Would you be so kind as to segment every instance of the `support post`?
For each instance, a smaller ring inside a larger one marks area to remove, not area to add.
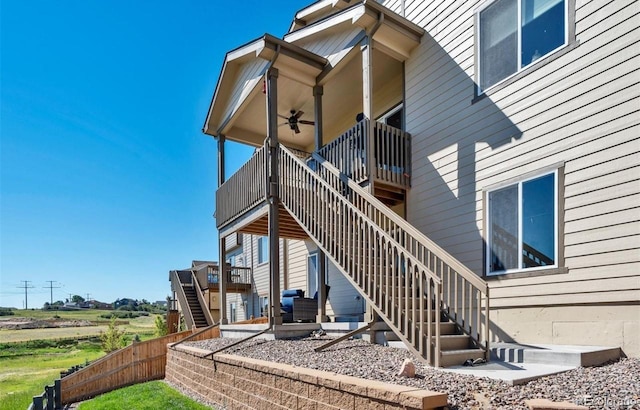
[[[363,75],[362,79],[363,83],[363,115],[368,120],[366,133],[367,139],[366,153],[368,162],[367,166],[369,175],[369,185],[372,189],[372,185],[376,171],[375,148],[374,140],[375,138],[374,132],[373,111],[373,57],[372,40],[369,34],[362,41],[361,46]]]
[[[61,386],[61,380],[57,378],[54,382],[55,396],[54,400],[55,404],[55,409],[61,409],[62,407]]]
[[[328,318],[326,314],[326,303],[327,299],[326,288],[326,260],[325,253],[320,249],[318,249],[317,256],[317,262],[316,271],[317,277],[316,281],[318,290],[318,310],[316,318],[317,323],[327,322]],[[324,146],[323,141],[323,121],[322,106],[323,86],[316,86],[313,88],[314,104],[315,138],[315,152],[319,151]]]
[[[277,103],[277,84],[278,72],[276,68],[270,67],[266,72],[267,94],[267,131],[269,154],[268,198],[269,208],[268,212],[269,254],[270,287],[269,298],[270,311],[269,320],[271,326],[282,324],[282,318],[280,308],[280,271],[279,238],[279,153]]]
[[[219,237],[219,250],[218,273],[218,277],[220,312],[220,318],[219,320],[221,324],[228,324],[227,312],[226,307],[227,303],[226,296],[227,291],[226,274],[226,237]],[[226,178],[225,173],[225,142],[226,138],[223,134],[218,137],[218,188],[224,183]]]
[[[365,148],[366,158],[366,170],[369,182],[367,188],[371,194],[374,192],[374,182],[377,171],[375,153],[375,142],[373,114],[373,54],[372,35],[370,32],[362,41],[361,46],[363,78],[362,76],[363,90],[363,116],[367,119],[365,127],[365,134],[367,143]],[[366,319],[371,322],[378,319],[373,313]],[[367,301],[367,312],[374,311],[369,305]],[[371,339],[374,340],[374,334]]]

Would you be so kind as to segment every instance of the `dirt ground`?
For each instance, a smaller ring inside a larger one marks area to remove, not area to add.
[[[0,330],[15,330],[32,329],[55,328],[77,327],[94,326],[89,320],[76,320],[54,319],[39,319],[19,317],[9,317],[5,318],[0,318]]]

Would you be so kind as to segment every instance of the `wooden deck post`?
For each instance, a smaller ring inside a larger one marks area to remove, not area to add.
[[[373,114],[373,52],[371,35],[367,35],[362,41],[361,46],[363,75],[362,79],[363,83],[363,115],[368,121],[366,127],[366,132],[367,144],[365,149],[369,178],[369,182],[370,192],[373,192],[372,185],[375,178],[376,169],[375,165],[374,124],[372,116]]]
[[[270,285],[269,298],[270,313],[269,318],[270,326],[282,324],[282,318],[280,308],[280,266],[279,243],[279,155],[277,104],[277,79],[279,74],[277,68],[271,67],[266,72],[267,94],[267,131],[269,154],[268,198],[269,208],[268,214],[269,252]]]
[[[227,284],[225,279],[226,257],[226,237],[219,237],[219,251],[218,274],[219,295],[220,311],[220,324],[228,324],[226,305],[227,304],[226,300]],[[218,189],[225,181],[225,136],[221,134],[218,138]]]
[[[327,297],[326,292],[326,260],[325,253],[320,249],[318,249],[317,256],[317,264],[316,268],[317,280],[316,278],[318,297],[318,310],[316,318],[316,322],[319,323],[328,321],[328,317],[326,315],[326,301]],[[314,104],[315,138],[315,152],[319,151],[324,146],[323,141],[323,125],[322,104],[323,86],[316,86],[313,88]]]

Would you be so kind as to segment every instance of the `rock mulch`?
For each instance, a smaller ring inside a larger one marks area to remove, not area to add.
[[[525,400],[539,398],[576,403],[595,409],[640,409],[640,359],[625,359],[599,367],[579,368],[560,374],[541,378],[519,386],[512,386],[500,381],[440,371],[415,361],[416,379],[396,376],[404,360],[412,356],[407,350],[370,344],[359,339],[344,341],[318,353],[312,349],[326,342],[327,337],[320,339],[310,338],[271,341],[251,340],[224,351],[231,354],[369,379],[447,393],[451,409],[526,409]],[[186,343],[193,346],[214,351],[238,340],[224,338]]]

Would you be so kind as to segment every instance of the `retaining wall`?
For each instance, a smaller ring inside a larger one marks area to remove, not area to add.
[[[166,372],[166,380],[209,401],[220,405],[229,410],[241,409],[278,410],[308,409],[317,410],[348,410],[365,409],[369,410],[418,409],[428,409],[439,408],[447,405],[447,394],[434,392],[320,371],[226,354],[215,354],[214,359],[201,357],[211,352],[188,346],[180,345],[168,349]]]

